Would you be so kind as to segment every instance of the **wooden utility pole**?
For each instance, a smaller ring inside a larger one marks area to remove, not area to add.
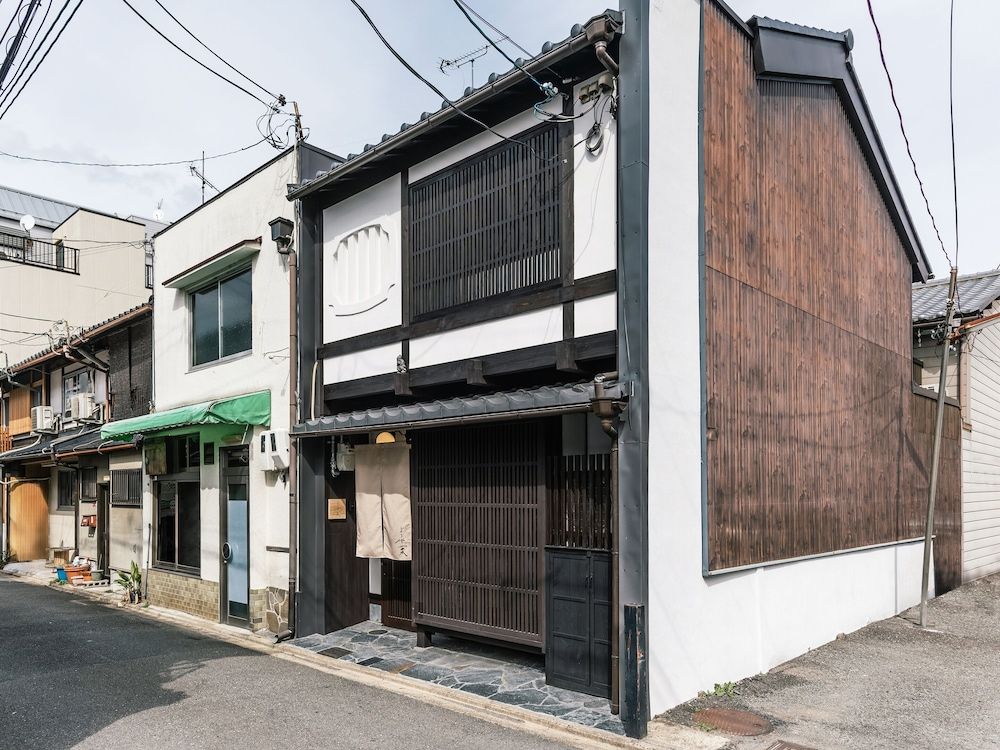
[[[939,380],[936,418],[932,457],[931,472],[924,541],[920,612],[920,627],[927,627],[926,616],[932,560],[931,552],[934,529],[934,517],[940,465],[940,451],[942,439],[948,363],[950,353],[952,328],[955,310],[955,303],[957,284],[957,266],[951,266],[950,278],[943,337],[943,347]]]

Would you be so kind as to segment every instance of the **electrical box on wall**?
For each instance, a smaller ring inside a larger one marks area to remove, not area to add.
[[[258,439],[257,462],[258,468],[265,471],[285,471],[289,465],[289,436],[287,430],[272,430],[262,432]]]

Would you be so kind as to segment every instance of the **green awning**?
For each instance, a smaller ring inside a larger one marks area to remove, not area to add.
[[[165,430],[190,425],[232,424],[237,425],[268,425],[270,421],[270,391],[261,391],[246,395],[204,402],[108,423],[101,427],[101,437],[107,439],[130,439],[136,434]]]

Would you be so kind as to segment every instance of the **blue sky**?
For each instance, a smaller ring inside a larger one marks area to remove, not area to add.
[[[264,107],[195,66],[151,32],[118,0],[88,0],[28,88],[0,125],[0,149],[10,152],[87,161],[162,161],[228,151],[258,140],[255,123]],[[214,0],[162,0],[173,13],[219,53],[268,88],[299,101],[312,143],[341,153],[356,150],[441,104],[436,96],[408,74],[385,51],[347,0]],[[897,90],[915,153],[947,247],[954,246],[947,108],[947,3],[942,0],[874,0]],[[956,106],[962,235],[961,271],[970,272],[1000,265],[991,219],[994,187],[1000,148],[990,129],[998,106],[993,92],[1000,68],[993,31],[1000,21],[1000,3],[959,3],[956,19]],[[136,169],[98,169],[24,163],[0,157],[0,183],[123,214],[152,214],[159,199],[168,219],[179,217],[199,202],[200,185],[184,166]],[[928,220],[899,133],[864,0],[730,0],[744,19],[756,14],[837,30],[852,28],[856,39],[854,55],[863,85],[936,274],[943,275],[947,267]],[[456,97],[469,82],[468,69],[446,76],[437,69],[441,61],[481,47],[483,40],[449,0],[368,0],[364,3],[386,35],[409,61],[448,94]],[[475,0],[473,6],[528,50],[537,51],[545,41],[564,38],[572,26],[608,6],[589,0]],[[207,177],[221,188],[270,157],[265,145],[240,155],[207,164]],[[199,50],[150,0],[132,0],[138,8],[189,50]],[[476,63],[477,79],[510,65],[492,50]]]

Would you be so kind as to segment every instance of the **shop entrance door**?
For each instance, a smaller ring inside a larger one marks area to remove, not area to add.
[[[220,622],[245,627],[250,625],[249,600],[249,451],[247,446],[220,449],[220,555],[221,561],[220,584]]]

